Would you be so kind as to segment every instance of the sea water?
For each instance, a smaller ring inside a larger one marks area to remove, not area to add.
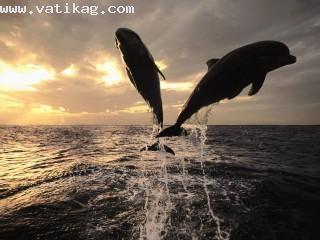
[[[320,160],[320,126],[208,126],[200,124],[187,126],[191,135],[160,140],[175,151],[175,156],[161,152],[139,152],[141,148],[153,142],[151,126],[0,126],[0,239],[318,239],[319,235],[316,223],[320,212]]]

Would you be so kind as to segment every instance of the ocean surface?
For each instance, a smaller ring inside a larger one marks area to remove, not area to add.
[[[201,239],[230,239],[235,240],[266,239],[315,240],[320,238],[320,126],[207,126],[192,127],[190,136],[160,140],[175,151],[175,156],[161,152],[139,152],[141,148],[153,142],[151,126],[1,126],[0,131],[0,240],[27,239]]]

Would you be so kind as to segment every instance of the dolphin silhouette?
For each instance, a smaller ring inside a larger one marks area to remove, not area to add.
[[[123,61],[126,67],[127,74],[131,82],[152,110],[156,122],[158,126],[158,130],[162,129],[163,125],[163,112],[160,88],[159,73],[165,81],[165,77],[156,64],[152,55],[138,34],[132,30],[127,28],[119,28],[115,33],[115,39],[117,47],[121,53]],[[141,149],[141,150],[158,151],[163,148],[167,152],[174,154],[173,150],[167,146],[161,146],[160,142],[158,141],[154,144]]]
[[[197,85],[181,111],[175,124],[161,131],[156,137],[177,136],[185,134],[186,130],[181,127],[182,124],[201,108],[224,99],[232,99],[241,93],[244,88],[251,84],[253,84],[248,94],[250,96],[256,94],[261,88],[268,72],[272,71],[283,66],[295,63],[297,57],[290,55],[289,49],[284,43],[276,41],[260,41],[239,48],[232,51],[220,59],[211,59],[207,61],[208,71],[203,77]]]
[[[127,28],[120,28],[115,32],[116,40],[116,44],[122,55],[122,58],[126,66],[127,75],[134,86],[138,91],[143,98],[148,104],[152,110],[154,114],[156,122],[161,128],[163,124],[163,115],[162,102],[160,90],[160,85],[158,73],[165,79],[163,74],[156,65],[153,57],[141,39],[139,35],[132,30]]]

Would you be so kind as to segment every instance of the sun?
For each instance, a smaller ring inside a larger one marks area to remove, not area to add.
[[[52,79],[54,76],[54,72],[51,70],[49,70],[42,66],[32,64],[22,65],[16,66],[14,67],[4,62],[0,61],[0,88],[5,91],[35,91],[34,85],[39,83],[42,81]]]
[[[102,75],[99,80],[104,82],[106,85],[111,86],[119,84],[122,81],[123,77],[122,73],[118,66],[118,64],[114,61],[106,61],[96,65],[96,68],[101,74]]]

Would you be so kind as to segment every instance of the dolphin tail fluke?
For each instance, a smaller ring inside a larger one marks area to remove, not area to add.
[[[167,137],[178,136],[187,135],[187,131],[179,125],[175,124],[176,125],[173,125],[161,131],[156,137],[157,138],[163,137]]]
[[[175,153],[171,148],[166,145],[161,145],[159,141],[157,141],[157,142],[151,145],[144,147],[139,151],[161,151],[163,150],[168,153],[175,155]]]

